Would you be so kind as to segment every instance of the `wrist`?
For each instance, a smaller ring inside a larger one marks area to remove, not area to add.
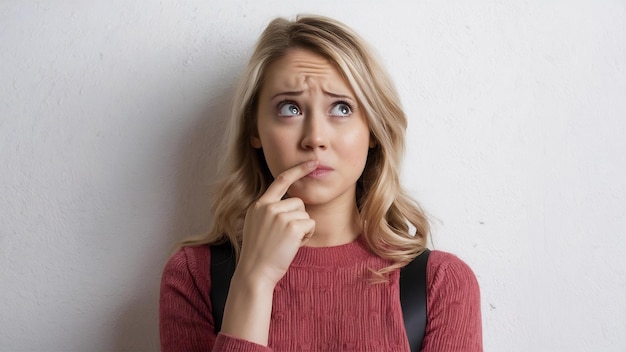
[[[273,293],[274,285],[258,279],[253,275],[244,275],[240,272],[236,271],[232,278],[224,313],[224,318],[221,331],[231,336],[243,339],[262,345],[267,346],[272,306]]]
[[[263,279],[262,275],[257,275],[253,273],[244,273],[238,270],[236,270],[231,280],[229,294],[236,294],[237,292],[259,297],[268,296],[272,297],[276,283],[270,280]]]

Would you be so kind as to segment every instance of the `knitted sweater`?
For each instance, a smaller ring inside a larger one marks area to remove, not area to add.
[[[171,257],[163,271],[160,300],[160,330],[162,351],[233,351],[254,352],[287,351],[409,351],[399,297],[399,270],[391,273],[387,283],[371,283],[371,269],[377,270],[390,264],[367,249],[364,240],[359,240],[340,246],[319,248],[301,247],[286,274],[277,285],[274,292],[268,347],[220,333],[215,336],[209,296],[210,288],[210,251],[207,245],[182,248]],[[422,352],[469,352],[482,351],[482,339],[479,286],[471,269],[457,257],[435,249],[430,255],[427,268],[427,313],[428,319]]]

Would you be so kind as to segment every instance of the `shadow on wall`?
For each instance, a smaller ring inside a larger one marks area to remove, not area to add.
[[[165,257],[146,259],[145,263],[154,263],[152,267],[146,266],[144,270],[147,276],[152,275],[158,270],[159,276],[167,258],[177,242],[189,236],[205,233],[210,225],[210,187],[217,177],[217,166],[220,154],[219,146],[222,140],[229,111],[229,104],[223,104],[231,101],[232,89],[219,92],[207,105],[205,110],[188,119],[194,121],[188,124],[189,130],[184,134],[176,152],[172,169],[176,174],[176,188],[177,200],[169,231],[165,231],[166,252]],[[159,286],[138,283],[140,295],[129,301],[120,311],[116,323],[115,351],[160,351],[158,325],[158,310]]]

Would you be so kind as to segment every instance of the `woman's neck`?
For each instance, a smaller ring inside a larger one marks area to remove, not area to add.
[[[312,237],[307,241],[306,246],[313,247],[324,247],[341,245],[352,242],[358,237],[362,230],[361,221],[355,202],[352,206],[306,206],[306,210],[310,217],[315,220],[316,224],[315,231]]]

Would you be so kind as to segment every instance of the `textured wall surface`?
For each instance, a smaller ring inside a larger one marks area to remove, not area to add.
[[[215,177],[217,146],[235,81],[257,36],[271,17],[307,12],[329,15],[348,23],[375,46],[397,84],[410,120],[404,182],[431,215],[434,225],[432,246],[458,254],[474,268],[482,287],[485,351],[626,351],[626,176],[626,2],[617,0],[577,1],[321,1],[309,2],[287,1],[36,1],[9,0],[0,2],[0,351],[158,351],[158,291],[161,269],[174,243],[208,228],[208,186]]]

